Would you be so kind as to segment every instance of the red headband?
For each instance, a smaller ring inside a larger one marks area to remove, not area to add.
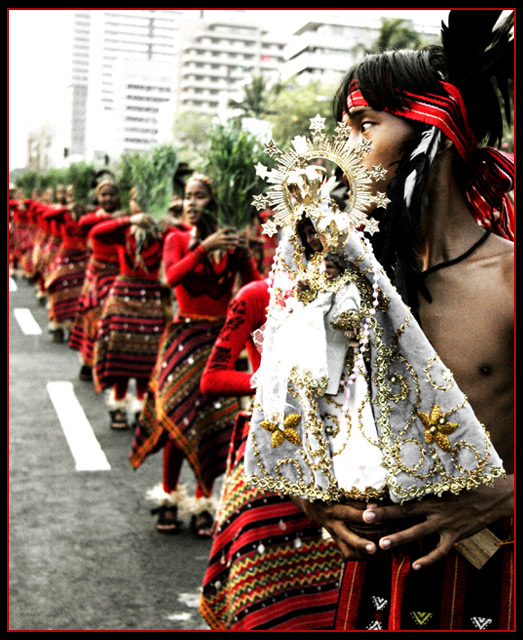
[[[452,84],[441,82],[441,86],[445,89],[446,95],[429,94],[425,95],[416,95],[410,92],[401,92],[402,106],[397,109],[384,108],[394,115],[421,122],[437,127],[445,136],[451,140],[460,156],[470,166],[470,178],[466,196],[474,210],[476,219],[484,226],[491,227],[500,235],[513,240],[513,206],[506,193],[514,188],[514,156],[489,147],[478,149],[477,141],[469,124],[465,106],[459,90]],[[353,80],[347,100],[347,106],[349,111],[357,107],[370,106],[361,93],[357,80]]]

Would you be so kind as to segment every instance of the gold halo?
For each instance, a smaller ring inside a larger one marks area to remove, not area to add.
[[[271,185],[265,195],[256,196],[252,203],[259,210],[270,207],[275,214],[270,221],[263,226],[268,235],[275,233],[278,227],[292,224],[297,207],[284,185],[287,177],[297,169],[306,167],[312,161],[321,159],[333,162],[342,170],[350,185],[349,199],[343,212],[349,216],[356,226],[361,226],[370,233],[377,231],[377,222],[364,212],[370,204],[377,203],[381,206],[386,206],[389,202],[383,193],[372,194],[373,181],[383,177],[386,172],[380,165],[372,170],[361,167],[361,157],[372,149],[371,143],[365,140],[357,147],[350,146],[348,139],[350,127],[343,123],[338,123],[335,136],[331,138],[322,133],[325,119],[317,115],[311,122],[312,137],[298,136],[291,141],[291,147],[282,152],[272,140],[266,145],[265,150],[270,156],[277,155],[276,166],[271,170],[258,162],[257,173]]]

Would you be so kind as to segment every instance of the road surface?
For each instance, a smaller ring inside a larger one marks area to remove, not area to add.
[[[20,278],[9,283],[9,414],[8,418],[9,470],[9,600],[8,631],[86,630],[179,631],[209,630],[198,611],[201,581],[207,565],[210,542],[193,539],[186,525],[177,537],[157,533],[146,492],[161,480],[161,454],[152,455],[138,470],[133,470],[128,461],[133,431],[111,431],[104,396],[95,393],[92,383],[80,381],[78,356],[67,345],[53,343],[47,329],[47,310],[37,300],[33,285]],[[184,466],[182,480],[189,492],[194,488],[193,474]]]

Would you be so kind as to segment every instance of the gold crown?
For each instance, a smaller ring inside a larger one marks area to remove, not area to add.
[[[274,213],[273,217],[263,225],[264,233],[270,236],[277,232],[279,227],[294,224],[304,212],[311,212],[316,208],[315,218],[318,217],[317,206],[325,195],[324,188],[329,177],[324,167],[313,162],[319,160],[326,160],[334,163],[341,169],[348,180],[350,187],[348,199],[342,212],[354,227],[359,228],[372,234],[378,229],[378,222],[364,213],[369,205],[374,203],[385,208],[390,201],[383,193],[372,194],[372,182],[383,178],[387,172],[381,165],[369,170],[361,166],[361,157],[372,149],[372,144],[364,139],[357,147],[351,146],[348,139],[350,127],[344,123],[338,123],[335,136],[329,137],[324,134],[325,119],[317,115],[311,122],[312,137],[298,136],[291,141],[291,147],[282,152],[272,140],[265,146],[265,152],[271,157],[276,156],[276,165],[271,171],[260,162],[256,167],[257,174],[271,185],[266,193],[254,197],[252,204],[259,210],[270,208]]]

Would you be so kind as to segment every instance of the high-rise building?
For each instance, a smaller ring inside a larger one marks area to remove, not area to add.
[[[249,19],[249,11],[233,12],[213,10],[203,12],[201,17],[185,16],[183,27],[179,67],[178,86],[176,101],[177,111],[192,111],[202,114],[226,117],[228,113],[228,103],[231,98],[241,99],[244,86],[257,76],[262,76],[269,82],[280,79],[284,56],[285,41],[270,35],[267,28]]]
[[[263,76],[269,86],[278,80],[286,80],[293,76],[329,78],[344,72],[357,57],[356,44],[369,46],[379,33],[380,24],[347,23],[349,10],[345,10],[345,23],[333,13],[315,12],[322,20],[309,20],[310,12],[297,10],[266,10],[132,9],[73,10],[70,98],[70,131],[64,144],[69,159],[101,160],[115,159],[124,152],[142,149],[176,139],[173,131],[176,114],[187,112],[225,119],[234,113],[229,106],[230,100],[242,101],[245,87],[257,76]],[[282,36],[281,24],[268,26],[268,19],[286,15],[289,24],[286,37]]]
[[[126,151],[149,147],[166,137],[165,107],[173,101],[177,68],[179,19],[182,12],[175,10],[152,10],[94,9],[75,12],[73,31],[72,75],[70,88],[71,104],[71,128],[69,152],[73,158],[79,155],[89,160],[117,156]]]

